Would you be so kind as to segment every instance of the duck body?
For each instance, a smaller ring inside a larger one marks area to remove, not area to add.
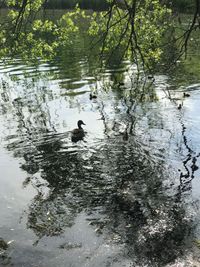
[[[177,108],[179,111],[182,107],[182,104],[179,104]]]
[[[119,82],[118,85],[120,86],[124,86],[126,84],[123,82]]]
[[[79,120],[77,124],[78,126],[79,127],[73,130],[72,129],[72,133],[71,138],[72,142],[77,142],[81,140],[82,140],[85,135],[84,128],[83,130],[82,125],[86,125],[85,124],[82,120]]]
[[[190,97],[190,94],[186,92],[184,92],[183,95],[185,97]]]
[[[90,100],[98,98],[97,97],[97,96],[91,93],[90,92],[89,98]]]

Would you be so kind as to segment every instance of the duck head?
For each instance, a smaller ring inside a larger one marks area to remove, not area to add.
[[[77,123],[79,129],[83,127],[80,126],[85,125],[87,125],[81,120],[80,119]]]

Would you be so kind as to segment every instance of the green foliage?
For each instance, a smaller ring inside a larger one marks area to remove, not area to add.
[[[159,61],[163,52],[162,47],[163,37],[170,26],[170,20],[171,10],[160,4],[159,0],[149,1],[151,0],[144,0],[142,5],[139,1],[136,5],[135,10],[131,12],[134,19],[129,18],[132,15],[127,13],[127,9],[119,9],[117,5],[113,5],[112,14],[108,25],[108,12],[93,13],[91,25],[89,29],[89,34],[96,37],[102,36],[103,46],[103,50],[108,54],[112,54],[115,49],[119,56],[121,51],[121,59],[125,58],[137,63],[142,60],[149,66]],[[127,1],[131,6],[134,1]]]
[[[8,8],[8,14],[6,19],[0,26],[0,57],[19,55],[28,60],[41,58],[47,60],[54,58],[63,49],[69,46],[73,46],[76,41],[76,34],[79,30],[80,23],[85,26],[80,29],[91,36],[98,49],[99,54],[102,61],[107,63],[111,60],[113,55],[117,58],[119,62],[125,59],[137,64],[138,67],[142,66],[150,69],[159,63],[164,57],[166,47],[170,47],[169,44],[173,42],[173,30],[174,26],[172,21],[171,10],[164,5],[158,0],[145,0],[141,1],[131,0],[126,0],[127,5],[122,1],[118,1],[107,0],[108,11],[95,12],[88,16],[77,6],[72,10],[67,12],[59,19],[55,21],[48,19],[39,17],[38,14],[47,2],[44,0],[6,0],[5,2]],[[94,5],[95,0],[91,1],[84,0],[84,4],[90,4]],[[73,6],[77,1],[75,0],[70,2]],[[175,48],[176,42],[173,47]]]
[[[85,13],[77,7],[72,11],[65,14],[58,20],[55,22],[45,19],[34,19],[33,16],[41,7],[44,2],[40,0],[34,1],[33,6],[31,1],[27,1],[27,3],[22,14],[19,9],[11,8],[17,5],[23,8],[22,1],[17,0],[17,4],[14,0],[6,2],[10,9],[8,13],[6,24],[4,24],[4,28],[0,31],[0,56],[8,56],[19,55],[28,60],[42,58],[46,60],[49,60],[56,56],[58,50],[60,50],[62,46],[66,46],[68,44],[72,45],[73,40],[74,40],[73,36],[78,30],[76,23],[80,17],[85,18]]]

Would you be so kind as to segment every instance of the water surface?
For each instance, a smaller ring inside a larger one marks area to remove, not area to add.
[[[129,62],[125,62],[119,66],[111,66],[102,71],[102,77],[97,81],[93,74],[97,63],[79,52],[74,59],[68,55],[46,64],[40,60],[37,65],[24,63],[21,59],[0,61],[0,141],[0,161],[1,167],[0,184],[1,242],[8,242],[8,248],[0,248],[0,263],[9,266],[78,266],[188,266],[193,266],[199,262],[198,258],[199,222],[199,197],[200,193],[199,172],[199,157],[200,153],[199,136],[199,119],[200,83],[197,76],[193,79],[180,79],[181,75],[156,75],[155,80],[149,79],[131,83]],[[76,143],[71,142],[71,132],[80,118],[85,122],[86,138]],[[141,100],[136,89],[145,85],[150,93]],[[89,100],[90,91],[97,94],[97,99]],[[188,92],[190,97],[183,97],[183,92]],[[176,108],[181,104],[181,109]]]

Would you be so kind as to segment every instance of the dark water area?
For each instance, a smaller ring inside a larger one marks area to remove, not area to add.
[[[125,62],[119,66],[114,64],[103,70],[100,78],[93,75],[98,67],[95,57],[88,56],[80,44],[62,52],[62,56],[53,62],[47,63],[39,61],[37,65],[24,63],[21,59],[6,59],[0,62],[0,163],[1,167],[0,184],[0,266],[75,267],[116,266],[164,266],[168,267],[183,266],[200,266],[199,252],[200,228],[199,199],[200,195],[199,170],[200,142],[199,144],[200,80],[193,68],[189,74],[185,64],[182,69],[170,75],[160,74],[146,80],[142,78],[138,80],[134,72],[134,67]],[[85,138],[75,143],[71,142],[71,133],[80,119],[84,121]],[[141,93],[144,89],[149,91],[141,100]],[[90,99],[90,92],[98,97]]]

